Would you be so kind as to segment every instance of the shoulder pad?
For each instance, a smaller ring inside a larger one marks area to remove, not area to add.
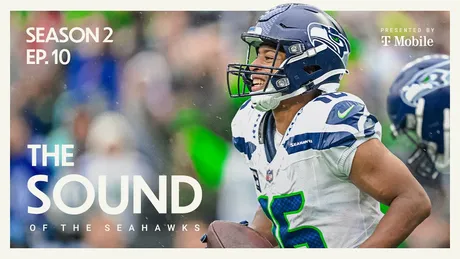
[[[369,113],[364,103],[360,98],[348,93],[339,92],[337,93],[325,94],[318,97],[313,100],[300,110],[293,122],[292,130],[288,129],[288,137],[285,146],[289,153],[295,153],[309,148],[320,150],[338,146],[350,146],[359,138],[366,138],[372,136],[376,133],[380,134],[380,126],[376,117]]]
[[[303,126],[303,130],[317,132],[323,131],[325,125],[348,125],[358,130],[357,124],[361,116],[367,112],[364,102],[359,98],[351,94],[342,92],[336,92],[334,93],[324,94],[317,97],[300,110],[297,119]]]

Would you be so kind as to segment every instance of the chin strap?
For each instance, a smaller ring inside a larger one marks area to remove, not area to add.
[[[293,92],[288,94],[282,95],[279,97],[275,97],[275,99],[279,102],[290,98],[293,97],[300,95],[307,91],[307,89],[304,85],[304,87],[302,87]]]
[[[272,96],[252,96],[251,99],[252,105],[253,103],[254,108],[262,112],[266,112],[270,110],[274,109],[278,106],[280,101],[279,101],[275,98]]]
[[[290,98],[296,96],[303,94],[307,89],[306,87],[302,87],[291,93],[283,95],[280,93],[273,94],[267,95],[255,96],[251,97],[252,104],[254,105],[255,109],[264,112],[275,109],[280,103],[282,101]]]

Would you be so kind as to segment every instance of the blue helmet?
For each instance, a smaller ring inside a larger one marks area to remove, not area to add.
[[[387,107],[389,116],[392,123],[391,128],[393,135],[405,134],[417,147],[415,151],[409,158],[407,163],[412,171],[424,177],[431,179],[436,179],[439,173],[449,173],[450,161],[450,63],[450,57],[446,55],[427,55],[409,63],[404,67],[391,86],[389,95],[387,99]]]
[[[260,17],[255,25],[241,35],[242,40],[248,44],[246,64],[229,64],[227,71],[227,83],[231,97],[252,96],[251,99],[256,108],[264,111],[276,108],[280,101],[316,89],[326,92],[335,92],[339,87],[339,83],[343,75],[348,72],[346,68],[350,51],[350,45],[344,30],[331,16],[315,7],[304,4],[282,4],[268,11]],[[256,55],[258,47],[264,44],[272,46],[276,49],[274,60],[272,66],[263,66],[251,65],[251,57]],[[254,92],[250,92],[253,84],[251,77],[255,74],[264,75],[269,77],[265,84],[264,89]],[[280,67],[275,67],[275,60],[280,51],[285,52],[286,58]],[[237,88],[231,88],[232,76],[237,80]]]

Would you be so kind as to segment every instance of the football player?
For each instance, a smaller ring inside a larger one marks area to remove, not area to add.
[[[448,174],[450,166],[450,58],[446,55],[426,55],[407,64],[398,75],[391,87],[387,102],[388,113],[392,123],[391,128],[393,136],[404,135],[416,145],[416,149],[407,161],[409,168],[418,176],[432,180],[437,179],[440,174]]]
[[[414,246],[423,246],[427,244],[436,247],[444,247],[449,246],[449,194],[450,152],[450,56],[434,54],[421,57],[407,64],[400,72],[392,84],[387,100],[387,107],[389,116],[392,123],[391,128],[393,136],[397,137],[401,142],[405,138],[412,142],[416,147],[414,152],[406,159],[406,163],[416,178],[426,190],[432,202],[433,208],[431,217],[416,230],[432,228],[431,235],[427,235],[421,231],[415,231],[407,241]]]
[[[250,226],[270,240],[274,246],[285,248],[306,247],[315,248],[338,247],[396,247],[430,214],[431,204],[427,194],[403,162],[391,153],[381,142],[381,126],[376,117],[371,114],[362,100],[352,94],[338,91],[340,81],[347,72],[347,62],[350,51],[350,44],[344,31],[334,19],[318,8],[303,4],[282,4],[268,11],[258,19],[257,24],[241,35],[242,40],[248,44],[247,62],[243,64],[229,64],[227,72],[229,90],[232,97],[252,96],[240,107],[231,124],[234,145],[244,156],[252,172],[260,206]],[[379,202],[389,205],[389,211],[384,215],[380,212]],[[232,88],[232,80],[237,80],[238,87]]]

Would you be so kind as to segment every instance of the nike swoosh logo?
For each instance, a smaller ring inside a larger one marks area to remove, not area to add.
[[[347,110],[346,110],[343,112],[338,111],[338,117],[341,119],[345,118],[348,115],[355,105],[350,106]]]

